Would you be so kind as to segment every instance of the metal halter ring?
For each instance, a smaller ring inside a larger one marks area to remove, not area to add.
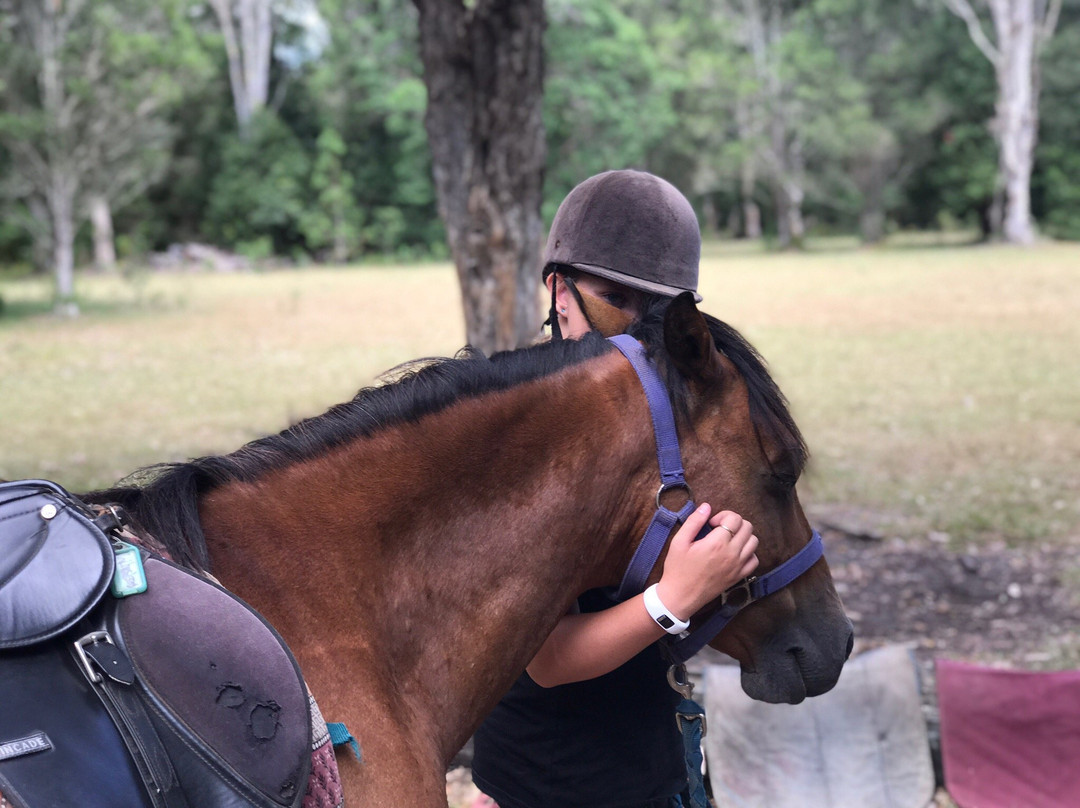
[[[694,499],[692,491],[689,485],[685,482],[678,482],[669,484],[662,483],[659,488],[656,495],[656,506],[658,510],[663,507],[661,504],[661,497],[666,491],[681,488],[686,491],[688,502],[692,502]]]

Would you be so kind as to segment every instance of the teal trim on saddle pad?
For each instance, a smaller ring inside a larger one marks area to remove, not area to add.
[[[344,723],[336,722],[327,722],[327,726],[332,744],[335,748],[348,744],[352,751],[358,762],[363,762],[361,751],[357,739],[353,736]]]

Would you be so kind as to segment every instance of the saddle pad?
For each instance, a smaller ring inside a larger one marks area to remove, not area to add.
[[[946,788],[960,808],[1076,808],[1080,803],[1080,671],[1040,672],[995,669],[947,660],[935,661],[941,722],[942,754]]]
[[[846,665],[834,690],[794,706],[753,701],[742,692],[738,666],[714,665],[705,668],[704,683],[708,730],[703,742],[710,777],[717,805],[757,808],[925,808],[933,798],[935,782],[925,721],[922,713],[916,669],[908,649],[901,646],[888,646],[853,658]]]

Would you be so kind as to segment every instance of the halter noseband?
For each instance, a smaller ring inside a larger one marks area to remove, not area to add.
[[[672,530],[693,512],[695,505],[690,487],[686,482],[673,412],[667,390],[654,365],[649,360],[642,345],[632,337],[624,334],[608,338],[630,362],[640,380],[647,399],[654,430],[661,481],[656,500],[656,511],[633,556],[616,594],[616,599],[622,601],[640,593]],[[747,578],[727,590],[720,596],[721,606],[696,628],[667,644],[668,653],[675,665],[684,663],[712,639],[746,606],[790,584],[823,557],[824,549],[820,534],[815,529],[809,542],[792,557],[768,573]],[[679,511],[672,511],[661,503],[662,493],[673,488],[685,488],[688,500]],[[712,530],[707,523],[696,538],[700,539]]]

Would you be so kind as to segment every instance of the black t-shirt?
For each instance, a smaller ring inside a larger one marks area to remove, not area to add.
[[[633,808],[680,794],[687,782],[681,739],[674,714],[681,697],[666,683],[667,664],[656,643],[614,671],[595,679],[544,689],[523,674],[474,735],[473,779],[479,788],[498,802],[501,808]],[[612,603],[600,592],[588,592],[579,601],[583,612],[595,611]]]

